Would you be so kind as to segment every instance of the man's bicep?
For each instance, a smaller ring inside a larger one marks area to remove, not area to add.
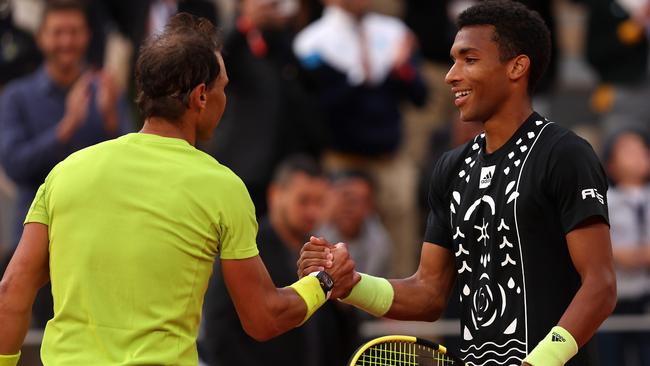
[[[37,290],[45,284],[49,279],[49,247],[48,226],[40,223],[29,223],[24,226],[23,235],[6,271],[3,280],[11,291],[16,290],[25,295],[20,297],[24,301],[32,300]]]
[[[438,288],[439,295],[443,295],[446,301],[453,287],[456,276],[455,262],[453,254],[450,249],[445,246],[428,242],[424,242],[421,253],[421,258],[418,270],[418,275],[423,280],[433,287]]]
[[[550,189],[549,193],[552,198],[565,233],[568,233],[581,225],[583,221],[598,215],[606,224],[609,220],[607,206],[607,193],[608,185],[604,170],[596,154],[587,142],[574,136],[569,136],[560,142],[553,150],[548,163],[550,172],[546,186]]]
[[[578,225],[575,229],[569,232],[566,236],[569,252],[572,260],[576,269],[582,278],[592,273],[598,273],[604,271],[613,273],[613,260],[611,242],[609,232],[609,227],[602,217],[598,216],[592,216]]]
[[[266,268],[258,254],[254,256],[246,259],[221,259],[221,269],[224,281],[233,302],[241,320],[244,321],[246,316],[255,311],[259,306],[259,302],[263,301],[268,292],[274,289],[275,287]]]
[[[394,289],[394,297],[392,306],[386,316],[390,318],[402,320],[414,320],[433,321],[439,318],[446,306],[451,292],[456,275],[453,255],[451,251],[439,245],[428,242],[423,243],[419,267],[415,275],[405,279],[390,281]]]

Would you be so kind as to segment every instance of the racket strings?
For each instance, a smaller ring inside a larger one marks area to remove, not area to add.
[[[443,354],[429,347],[424,346],[412,343],[396,342],[387,342],[375,345],[364,351],[355,364],[357,366],[417,366],[423,365],[432,366],[440,366],[455,365],[454,360]]]

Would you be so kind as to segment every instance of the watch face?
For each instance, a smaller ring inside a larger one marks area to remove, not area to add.
[[[326,292],[331,290],[333,288],[334,284],[333,280],[330,275],[323,271],[321,271],[317,276],[321,284],[321,285]]]

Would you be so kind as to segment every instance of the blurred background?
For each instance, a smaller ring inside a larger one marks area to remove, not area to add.
[[[84,0],[82,17],[70,7],[42,18],[43,0],[0,0],[0,272],[4,269],[18,241],[23,218],[36,189],[54,165],[77,149],[139,129],[142,123],[134,104],[133,68],[139,45],[164,27],[168,18],[180,10],[208,18],[222,29],[224,58],[230,80],[227,109],[213,139],[198,146],[242,177],[252,197],[260,223],[258,246],[277,286],[292,283],[300,242],[281,234],[290,231],[302,238],[315,232],[348,243],[361,271],[380,276],[408,276],[416,270],[427,210],[426,199],[429,176],[438,156],[481,132],[481,125],[460,122],[444,77],[450,65],[449,51],[455,34],[454,18],[474,0]],[[585,137],[599,154],[610,179],[609,203],[613,246],[618,275],[619,302],[615,313],[597,333],[602,365],[650,365],[650,323],[647,304],[650,291],[650,156],[648,132],[650,125],[650,82],[648,78],[648,38],[650,34],[650,0],[519,0],[540,13],[553,34],[553,61],[534,97],[534,110]],[[268,344],[255,343],[242,332],[222,283],[218,263],[206,299],[199,349],[205,365],[256,365],[261,363],[295,365],[341,365],[364,338],[391,333],[411,334],[444,341],[452,350],[459,328],[453,301],[446,320],[431,324],[376,320],[334,303],[300,329]],[[51,315],[51,301],[44,290],[37,302],[21,365],[39,365],[38,350],[42,329]],[[275,173],[283,168],[293,180],[277,182]],[[283,360],[298,345],[308,352]],[[239,352],[243,356],[231,361],[227,355]]]

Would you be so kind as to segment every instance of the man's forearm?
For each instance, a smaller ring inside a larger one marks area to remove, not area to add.
[[[581,347],[588,342],[603,322],[612,312],[616,303],[616,286],[614,274],[607,272],[599,275],[598,278],[585,278],[582,285],[560,320],[558,325],[566,329],[571,333],[579,347]]]
[[[415,275],[405,279],[389,280],[395,291],[393,302],[385,317],[398,320],[407,320],[434,321],[438,319],[444,309],[447,297],[446,295],[438,293],[431,283],[420,280]]]
[[[250,336],[259,341],[265,341],[279,335],[300,325],[310,317],[325,301],[325,296],[315,277],[301,279],[289,287],[275,289],[259,299],[253,310],[250,304],[235,301],[235,306],[239,314],[243,328]],[[244,314],[239,312],[247,307]]]
[[[31,308],[19,307],[12,303],[12,295],[6,283],[2,282],[0,285],[0,355],[9,355],[18,353],[22,346],[25,337],[27,333],[31,316]]]
[[[390,318],[402,320],[412,320],[433,321],[438,319],[446,307],[456,276],[455,264],[453,254],[448,250],[435,244],[425,243],[422,248],[421,262],[417,272],[411,277],[400,280],[390,280],[395,292],[393,304],[391,308],[385,316]]]
[[[272,338],[300,325],[305,320],[308,310],[305,300],[292,288],[277,288],[277,296],[269,300],[267,304],[270,315],[269,317],[271,326],[269,330],[268,338]]]
[[[557,325],[552,328],[547,335],[531,352],[526,358],[523,365],[542,366],[550,366],[563,365],[571,359],[578,352],[580,347],[587,343],[602,323],[613,310],[616,300],[615,276],[608,271],[603,271],[592,277],[583,278],[583,283]],[[562,340],[559,342],[555,339]]]
[[[48,226],[38,223],[27,223],[25,227],[19,244],[0,282],[0,355],[16,355],[21,347],[28,329],[31,313],[31,309],[38,290],[49,280]],[[17,357],[1,357],[4,365],[17,363]]]

